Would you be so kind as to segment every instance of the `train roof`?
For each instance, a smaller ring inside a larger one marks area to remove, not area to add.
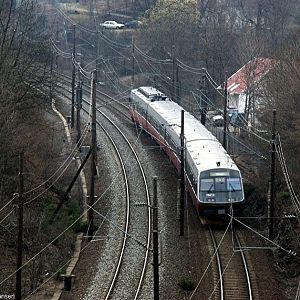
[[[184,131],[186,146],[197,167],[200,172],[205,169],[218,168],[228,168],[238,170],[237,166],[222,146],[215,136],[202,125],[201,122],[189,113],[185,111],[184,118]],[[164,126],[171,126],[178,136],[180,136],[181,128],[181,111],[183,108],[176,103],[167,98],[167,101],[153,101],[153,98],[142,97],[144,101],[148,102],[149,107],[150,106],[160,115],[164,122]],[[154,92],[154,87],[148,90]]]

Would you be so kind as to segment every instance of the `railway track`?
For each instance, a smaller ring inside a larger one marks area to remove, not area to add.
[[[109,94],[99,90],[96,90],[96,94],[98,99],[101,99],[101,105],[102,107],[106,106],[120,114],[127,119],[130,120],[129,116],[128,115],[128,105],[126,105],[128,102],[128,91],[124,91],[124,94],[122,93],[114,97],[115,96],[109,95]],[[71,77],[64,74],[60,74],[56,73],[57,79],[58,77],[61,81],[65,83],[65,85],[59,85],[59,87],[64,88],[68,88],[67,90],[70,94],[71,92],[70,87]],[[83,83],[83,94],[87,97],[89,97],[90,93],[90,86],[89,84]],[[117,105],[111,105],[112,103]]]
[[[218,276],[214,277],[215,285],[214,290],[212,291],[210,299],[219,299],[223,300],[227,299],[234,300],[251,300],[258,299],[258,293],[254,279],[251,276],[248,263],[240,242],[239,237],[236,231],[226,230],[227,231],[217,229],[213,229],[209,226],[208,228],[214,249],[214,253],[216,253],[216,263],[218,272]]]
[[[125,135],[110,115],[111,106],[106,107],[106,101],[116,101],[105,93],[104,100],[98,101],[97,116],[97,124],[108,139],[104,144],[111,144],[116,154],[115,156],[122,171],[124,186],[121,184],[123,192],[118,191],[120,198],[124,198],[125,202],[121,201],[115,203],[124,213],[110,214],[109,222],[113,225],[110,236],[113,236],[112,241],[106,248],[109,254],[100,254],[106,262],[104,266],[100,266],[101,271],[96,275],[96,279],[87,292],[84,299],[138,299],[142,286],[147,266],[150,246],[150,228],[151,224],[150,219],[150,197],[144,170],[132,143],[127,139]],[[89,105],[89,101],[83,99],[83,111],[88,115]],[[134,206],[138,202],[143,202],[147,205],[143,207]],[[122,109],[113,109],[118,113],[123,113],[124,105],[120,105]],[[116,174],[117,181],[121,181],[120,170],[120,174]],[[116,228],[119,233],[113,233]],[[131,121],[127,115],[128,121]],[[114,118],[119,119],[116,115]],[[99,212],[95,209],[96,214]],[[63,85],[60,89],[64,89]]]
[[[136,152],[131,144],[122,131],[110,117],[98,108],[97,113],[101,114],[104,118],[101,122],[102,129],[109,135],[111,140],[114,140],[114,144],[119,143],[118,148],[122,160],[129,180],[130,195],[128,207],[128,214],[126,218],[128,221],[127,235],[126,233],[122,247],[112,280],[103,299],[123,299],[125,294],[128,299],[137,299],[141,288],[147,264],[150,245],[150,197],[147,185],[146,177],[143,168]],[[138,202],[144,202],[148,205],[145,207],[135,207],[134,204]],[[117,133],[121,136],[123,141],[116,141]],[[144,223],[147,226],[139,226]],[[135,175],[139,172],[140,176]],[[140,192],[144,189],[144,193]],[[105,119],[105,124],[103,125]]]

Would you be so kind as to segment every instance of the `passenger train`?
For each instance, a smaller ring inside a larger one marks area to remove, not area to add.
[[[185,182],[195,206],[199,214],[208,216],[215,215],[225,215],[232,210],[236,214],[242,210],[244,202],[244,194],[241,174],[237,166],[214,135],[213,135],[202,125],[200,121],[187,112],[184,113],[185,162]],[[164,150],[179,172],[180,170],[180,164],[181,142],[180,138],[181,128],[181,111],[184,109],[154,87],[148,87],[146,86],[133,89],[130,94],[130,101],[129,112],[133,121],[137,123],[152,135]]]

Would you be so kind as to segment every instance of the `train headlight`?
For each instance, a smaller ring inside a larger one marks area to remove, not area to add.
[[[207,200],[206,198],[207,202],[215,202],[215,198],[207,198]]]
[[[236,198],[230,198],[229,197],[228,202],[235,202],[236,200]]]

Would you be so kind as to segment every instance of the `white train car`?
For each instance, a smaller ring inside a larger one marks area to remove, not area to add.
[[[184,120],[185,152],[186,161],[185,166],[186,184],[198,213],[202,215],[223,215],[229,212],[231,208],[236,212],[240,211],[243,207],[244,201],[244,194],[241,175],[237,166],[216,138],[195,118],[190,114],[185,111]],[[182,108],[158,90],[152,87],[140,87],[131,91],[130,98],[130,106],[129,110],[132,120],[137,123],[153,136],[169,157],[179,172],[180,170],[180,150],[181,114]]]

